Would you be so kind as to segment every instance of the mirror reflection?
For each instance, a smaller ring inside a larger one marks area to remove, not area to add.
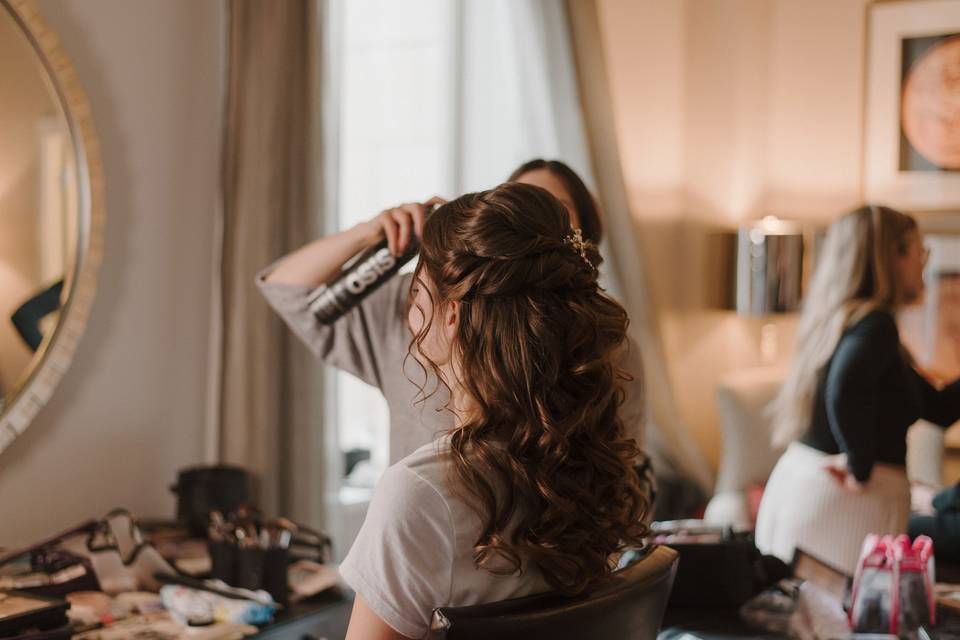
[[[0,409],[9,404],[35,368],[57,326],[75,261],[78,238],[78,199],[75,154],[68,123],[49,75],[33,45],[11,15],[4,13],[0,16],[0,127],[3,133],[0,149]]]

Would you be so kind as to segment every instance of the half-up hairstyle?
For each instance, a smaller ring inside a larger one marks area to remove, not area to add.
[[[508,179],[512,182],[517,180],[526,173],[539,170],[545,170],[561,181],[564,185],[571,198],[576,214],[579,219],[584,237],[595,244],[599,245],[602,239],[603,227],[598,207],[596,201],[583,181],[575,171],[564,162],[557,160],[548,160],[537,158],[526,162],[513,171]]]
[[[460,371],[458,380],[445,380],[436,364],[421,357],[445,385],[461,389],[477,407],[468,419],[450,431],[452,489],[476,509],[483,527],[475,545],[475,565],[492,572],[510,574],[531,567],[540,571],[551,587],[565,593],[577,593],[610,575],[610,556],[627,545],[639,545],[646,532],[642,519],[649,507],[634,466],[640,453],[636,441],[627,437],[617,411],[624,398],[618,381],[628,377],[615,366],[618,351],[624,347],[628,316],[597,284],[598,253],[593,243],[575,243],[564,206],[546,191],[532,185],[507,183],[489,191],[464,195],[432,212],[424,226],[421,254],[415,280],[430,293],[434,311],[456,301],[460,306],[452,347]],[[424,341],[432,318],[427,317],[410,350]]]

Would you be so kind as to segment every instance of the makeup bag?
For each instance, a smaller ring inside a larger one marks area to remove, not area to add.
[[[174,573],[173,568],[145,538],[135,518],[127,510],[117,509],[98,520],[90,520],[38,544],[0,556],[0,574],[7,579],[20,579],[20,589],[28,592],[59,596],[76,591],[100,590],[111,595],[128,591],[158,591],[161,584],[153,577],[158,573]],[[29,577],[33,582],[22,583]]]
[[[886,633],[903,636],[914,633],[919,627],[935,624],[934,557],[932,539],[920,535],[911,543],[906,534],[895,537],[870,534],[865,540],[854,578],[849,615],[850,628],[858,632]]]

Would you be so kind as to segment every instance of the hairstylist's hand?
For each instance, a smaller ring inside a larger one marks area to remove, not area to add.
[[[857,480],[849,471],[846,465],[842,464],[831,464],[823,468],[828,473],[841,488],[856,493],[863,493],[865,485]]]
[[[407,203],[383,211],[376,217],[363,224],[369,245],[375,244],[386,237],[390,251],[395,256],[402,255],[409,247],[412,233],[419,238],[422,234],[425,217],[431,207],[444,204],[446,200],[436,196],[422,203]]]

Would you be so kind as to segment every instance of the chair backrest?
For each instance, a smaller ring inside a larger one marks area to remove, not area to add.
[[[743,491],[749,483],[765,483],[782,452],[772,445],[772,419],[769,413],[769,406],[779,392],[787,372],[777,368],[764,367],[740,370],[727,374],[718,386],[716,394],[723,437],[723,445],[715,492]]]
[[[595,590],[581,596],[567,597],[549,593],[472,606],[441,608],[434,611],[432,627],[428,638],[435,640],[474,640],[496,638],[500,640],[571,640],[605,638],[629,640],[652,640],[656,638],[675,576],[678,554],[666,546],[654,546],[641,560],[615,573],[611,580]]]

